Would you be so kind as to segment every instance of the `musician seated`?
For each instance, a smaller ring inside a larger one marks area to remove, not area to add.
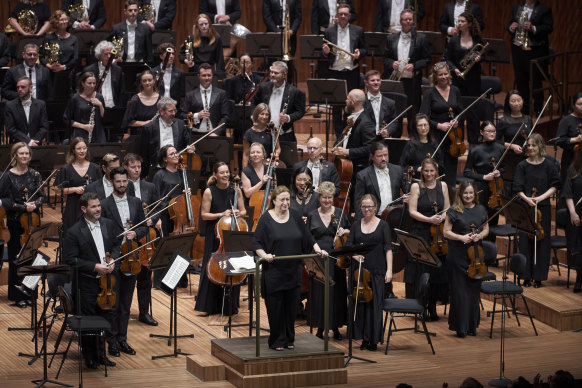
[[[24,36],[39,35],[44,35],[50,28],[49,20],[51,15],[50,7],[48,3],[35,0],[21,0],[16,3],[8,19],[9,25],[19,34]],[[36,17],[36,25],[32,25],[33,17],[24,14],[29,11],[32,13],[32,16]]]
[[[404,1],[394,0],[379,0],[375,24],[375,31],[379,32],[398,33],[403,29],[399,19],[402,11],[407,8],[413,10],[415,19],[419,22],[425,17],[425,9],[422,0],[408,0]],[[414,10],[415,4],[418,8],[418,11]]]
[[[104,0],[64,0],[61,9],[69,14],[70,17],[72,14],[71,10],[77,7],[78,8],[82,5],[83,10],[81,15],[80,13],[80,20],[74,20],[72,26],[73,29],[80,30],[94,30],[99,29],[106,23],[106,14]]]
[[[106,77],[102,82],[101,88],[100,92],[105,102],[105,108],[112,108],[122,106],[122,95],[124,82],[123,77],[123,72],[120,66],[112,62],[110,66],[109,71]],[[110,59],[112,50],[116,47],[110,42],[105,40],[98,43],[94,50],[97,61],[90,65],[86,66],[83,70],[83,72],[90,72],[98,76],[98,80],[101,81]]]
[[[326,160],[323,156],[322,140],[317,137],[310,137],[306,144],[308,159],[296,163],[292,166],[295,171],[305,167],[311,171],[313,178],[313,186],[317,189],[322,182],[332,182],[335,187],[335,191],[334,196],[337,197],[340,192],[340,179],[336,168],[334,164]]]
[[[151,31],[158,30],[171,30],[176,13],[176,0],[139,0],[139,5],[140,9],[146,4],[150,4],[154,7],[153,18],[145,21],[142,17],[142,13],[140,13],[138,20],[149,27]]]
[[[207,14],[213,23],[234,25],[241,16],[241,10],[239,0],[201,0],[199,6],[198,14]]]
[[[124,4],[124,9],[125,21],[114,25],[108,38],[110,40],[123,38],[123,57],[117,62],[138,62],[153,63],[152,51],[151,30],[145,25],[137,22],[137,18],[139,9],[137,0],[126,0]]]
[[[49,125],[45,101],[32,98],[32,84],[27,76],[22,76],[17,83],[17,88],[18,98],[8,101],[5,105],[5,117],[6,131],[10,138],[11,143],[23,142],[31,146],[40,146],[47,133]]]
[[[199,69],[198,77],[200,81],[200,86],[192,91],[188,92],[182,102],[181,111],[182,117],[186,118],[189,112],[193,112],[193,132],[199,134],[203,134],[213,130],[216,126],[225,125],[209,136],[216,136],[223,135],[227,132],[225,126],[229,124],[230,115],[232,110],[232,106],[228,99],[224,90],[212,86],[213,72],[212,68],[209,64],[203,63]]]
[[[11,100],[18,97],[17,86],[17,80],[26,75],[32,82],[32,97],[46,102],[50,98],[52,86],[50,72],[47,68],[37,63],[39,56],[39,47],[35,44],[30,43],[25,45],[22,53],[23,63],[9,68],[5,75],[4,79],[2,83],[1,92],[2,97],[7,100]]]
[[[381,79],[381,75],[379,71],[375,70],[371,70],[366,73],[364,82],[367,90],[366,97],[366,101],[364,107],[365,113],[367,113],[374,122],[376,126],[376,135],[382,139],[390,137],[400,137],[402,131],[398,122],[394,122],[388,127],[384,128],[384,126],[392,121],[397,116],[395,102],[391,99],[380,94]]]
[[[253,71],[254,64],[252,59],[249,54],[243,53],[239,59],[240,66],[241,68],[240,73],[230,78],[223,79],[223,90],[225,90],[229,99],[234,101],[237,104],[241,103],[245,100],[245,96],[258,84],[260,83],[262,78],[261,75]],[[250,106],[251,101],[244,101]]]
[[[93,192],[97,194],[99,200],[103,201],[107,197],[113,193],[113,185],[110,179],[110,174],[113,169],[120,166],[120,161],[118,156],[112,153],[108,153],[103,156],[100,164],[103,175],[103,178],[95,181],[89,184],[85,187],[85,192]],[[128,193],[134,197],[135,193],[133,185],[130,185],[128,189]]]

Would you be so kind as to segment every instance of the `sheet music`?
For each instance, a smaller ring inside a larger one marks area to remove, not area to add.
[[[238,257],[233,257],[229,259],[230,264],[231,264],[235,271],[239,271],[250,270],[255,269],[255,262],[253,257],[248,255],[244,255],[246,256]]]
[[[176,258],[173,262],[171,266],[162,280],[162,283],[166,285],[169,288],[173,290],[174,289],[184,273],[187,269],[189,265],[189,261],[185,258],[181,256],[176,256]]]
[[[33,275],[31,276],[27,276],[23,279],[22,284],[24,286],[28,289],[30,290],[34,290],[37,286],[39,281],[40,281],[41,277],[40,275]],[[38,253],[33,263],[32,262],[32,266],[43,266],[48,265],[48,261],[44,259],[44,255],[40,253]]]

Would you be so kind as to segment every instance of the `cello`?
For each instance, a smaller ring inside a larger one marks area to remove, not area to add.
[[[352,180],[353,170],[353,165],[351,161],[345,158],[335,157],[334,163],[340,179],[340,192],[338,196],[334,199],[334,205],[339,206],[342,201],[346,202],[348,195],[348,187]],[[348,119],[347,124],[343,131],[341,140],[336,143],[333,148],[335,148],[344,142],[344,141],[349,135],[354,123],[353,119]],[[349,204],[347,210],[349,212]]]

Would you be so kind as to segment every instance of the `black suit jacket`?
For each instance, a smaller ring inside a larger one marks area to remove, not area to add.
[[[280,27],[284,25],[284,21],[282,19],[282,8],[280,0],[263,0],[262,8],[263,20],[267,28],[267,32],[281,32]],[[298,30],[302,20],[301,4],[301,0],[289,0],[290,20],[290,28],[295,34]]]
[[[210,120],[214,128],[226,122],[226,126],[230,125],[230,116],[234,105],[228,99],[224,90],[213,86],[212,89],[209,103],[210,116]],[[200,88],[197,88],[187,93],[181,104],[181,113],[184,119],[187,117],[188,112],[197,113],[204,109],[204,102],[202,97]],[[220,136],[225,135],[226,128],[223,127],[214,133]],[[195,127],[199,128],[200,124],[199,122]]]
[[[141,198],[141,202],[149,205],[154,202],[158,199],[158,192],[155,185],[153,183],[149,182],[144,179],[140,179],[139,182],[140,192]],[[135,186],[133,182],[130,183],[134,188],[135,193]]]
[[[170,83],[170,97],[177,101],[177,108],[179,108],[182,99],[185,94],[185,75],[184,71],[180,69],[175,66],[172,66],[171,78]],[[156,77],[163,76],[161,73],[162,65],[161,63],[152,69],[156,75]],[[160,89],[160,94],[163,95],[165,86],[162,79]]]
[[[122,98],[123,88],[124,82],[123,71],[119,65],[113,64],[111,65],[109,74],[111,74],[111,84],[113,95],[114,104],[117,106],[121,106],[122,102]],[[91,72],[96,75],[98,80],[100,76],[99,73],[99,69],[98,62],[97,62],[85,67],[82,72]]]
[[[414,69],[415,79],[421,76],[420,71],[429,65],[431,60],[428,42],[425,35],[417,32],[413,44],[411,42],[411,47],[409,56],[411,60],[408,62],[414,64]],[[392,66],[394,62],[398,60],[398,43],[401,33],[397,33],[395,34],[390,34],[387,39],[384,56],[384,65],[385,73],[390,74],[393,70]]]
[[[350,50],[352,53],[357,49],[359,49],[360,53],[359,59],[354,59],[354,64],[359,63],[359,60],[364,58],[367,52],[366,45],[364,38],[363,28],[355,25],[349,24]],[[335,25],[326,29],[324,34],[325,38],[334,44],[337,44],[338,24]],[[330,69],[336,59],[336,56],[333,56],[330,52],[330,55],[322,55],[327,58],[332,58],[329,62]]]
[[[371,194],[375,196],[380,207],[381,195],[377,178],[374,165],[371,165],[357,173],[354,196],[354,203],[359,204],[362,198],[366,194]],[[403,173],[402,167],[394,164],[388,163],[387,168],[388,168],[393,200],[399,198],[401,195],[401,189],[403,193],[406,185],[406,177]],[[362,215],[360,207],[356,205],[356,219],[360,219]],[[382,212],[385,209],[378,209],[378,212]]]
[[[11,143],[24,142],[28,144],[31,140],[38,140],[39,144],[47,134],[49,124],[45,101],[32,98],[32,104],[30,108],[29,119],[27,122],[25,111],[19,98],[16,99],[9,101],[5,104],[5,123],[7,132],[10,137]]]
[[[103,0],[91,0],[88,12],[89,19],[89,23],[97,29],[99,29],[105,24],[106,20],[106,15],[105,8]],[[68,12],[69,5],[78,4],[82,4],[82,0],[63,0],[63,4],[61,8],[63,11]],[[72,19],[71,23],[75,22]]]
[[[158,12],[157,22],[153,23],[156,30],[171,30],[172,26],[176,13],[176,0],[161,0]],[[151,3],[151,0],[139,0],[138,3],[140,7],[146,4]],[[141,16],[139,20],[141,23]]]
[[[446,34],[449,27],[456,27],[454,24],[454,14],[455,2],[451,2],[444,4],[442,12],[439,23],[439,27],[440,31]],[[485,24],[481,10],[480,6],[475,3],[470,3],[468,12],[470,12],[477,20],[479,24],[481,31],[485,29]]]
[[[9,62],[11,57],[9,47],[8,40],[5,34],[1,33],[0,34],[0,67],[2,67],[6,66]]]
[[[165,144],[160,144],[159,122],[160,118],[158,118],[142,128],[142,149],[147,150],[147,157],[146,164],[155,166],[157,163],[159,149]],[[174,146],[179,151],[185,148],[190,142],[190,137],[183,120],[175,119],[172,125]]]
[[[326,160],[322,160],[322,166],[320,170],[320,176],[319,183],[328,181],[334,183],[335,187],[335,192],[334,196],[338,196],[340,192],[340,179],[336,168],[334,164]],[[299,169],[307,166],[308,160],[304,160],[298,162],[293,165],[293,170],[295,171]]]
[[[97,194],[100,201],[102,201],[106,198],[104,186],[102,178],[93,182],[86,186],[85,191],[86,192],[93,192]],[[128,185],[127,190],[127,194],[133,196],[135,195],[134,189],[133,185]]]
[[[8,100],[19,98],[16,89],[17,80],[21,77],[25,76],[29,76],[26,71],[24,65],[22,63],[10,68],[6,73],[1,89],[2,97]],[[49,100],[52,96],[52,86],[50,70],[37,64],[35,65],[36,83],[36,98],[45,101]]]
[[[285,85],[280,111],[282,112],[284,107],[285,102],[289,101],[287,113],[290,117],[290,122],[284,124],[282,128],[284,133],[289,132],[293,130],[293,123],[303,117],[305,113],[305,93],[286,82]],[[266,81],[261,84],[253,99],[253,107],[261,103],[266,103],[268,106],[273,90],[273,81]]]
[[[378,7],[376,16],[375,27],[375,32],[387,32],[389,27],[392,8],[392,0],[378,0]],[[422,0],[418,0],[417,24],[423,19],[425,15],[425,9],[423,5]],[[408,0],[406,3],[404,8],[414,9],[414,4],[415,0]]]
[[[330,12],[329,7],[328,0],[313,0],[312,4],[311,17],[311,28],[312,34],[322,34],[329,26]],[[356,11],[351,0],[344,1],[350,6],[350,16],[349,23],[353,23],[357,17]],[[333,10],[334,15],[337,10]]]
[[[383,121],[387,123],[391,122],[397,115],[396,112],[396,106],[395,102],[391,99],[382,95],[381,96],[381,103],[379,115],[380,129]],[[366,94],[366,100],[364,106],[364,113],[368,114],[371,120],[376,124],[376,119],[372,105]],[[390,137],[394,136],[398,133],[399,125],[398,120],[389,126],[388,130]]]
[[[230,17],[230,23],[233,24],[241,17],[241,10],[239,0],[225,0],[225,14]],[[203,13],[209,16],[212,21],[214,22],[215,17],[217,14],[216,0],[201,0],[199,7],[199,14]]]
[[[358,117],[353,126],[346,147],[349,151],[348,159],[352,161],[354,167],[360,169],[368,165],[369,157],[369,152],[370,146],[374,141],[376,136],[374,123],[364,111],[358,116]]]
[[[529,19],[536,30],[536,34],[528,30],[528,34],[531,46],[548,46],[549,44],[548,36],[553,30],[553,20],[552,11],[550,7],[538,1],[535,4],[534,9]],[[519,18],[523,9],[524,5],[523,3],[518,5],[513,6],[511,15],[513,16],[508,24],[507,29],[514,22],[519,22]],[[512,33],[512,43],[517,31],[517,28],[516,31]]]
[[[149,27],[141,23],[137,23],[135,35],[135,42],[136,46],[135,51],[135,58],[137,62],[145,62],[149,64],[153,63],[153,58],[151,34],[152,33]],[[107,40],[111,41],[115,37],[124,36],[124,51],[123,60],[127,60],[128,45],[127,36],[128,30],[126,21],[125,20],[120,23],[114,25],[110,34]]]
[[[121,220],[121,218],[114,198],[114,194],[112,194],[102,201],[101,200],[102,216],[115,222],[115,231],[116,236],[124,231],[124,225],[126,220]],[[133,226],[145,220],[145,216],[141,200],[134,196],[126,195],[127,200],[130,213],[130,219]],[[138,239],[144,236],[147,231],[147,227],[144,223],[134,229]],[[134,187],[131,183],[129,186]]]

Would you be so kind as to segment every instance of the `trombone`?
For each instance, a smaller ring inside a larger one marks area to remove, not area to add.
[[[323,43],[327,44],[330,48],[331,54],[332,52],[335,56],[336,55],[342,59],[347,59],[347,56],[350,56],[353,60],[357,59],[355,54],[351,53],[350,51],[346,50],[331,42],[329,40],[323,39]]]

